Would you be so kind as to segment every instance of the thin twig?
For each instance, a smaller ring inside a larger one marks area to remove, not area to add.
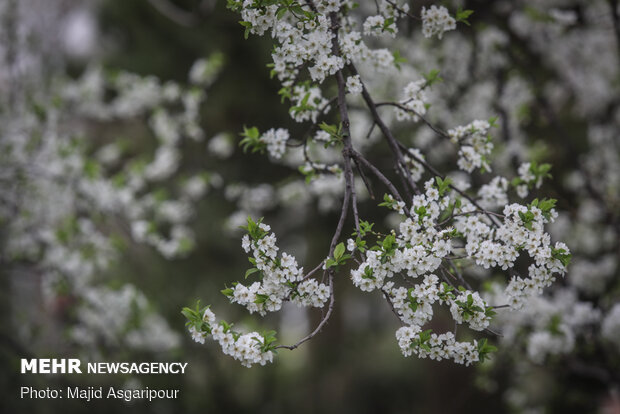
[[[333,283],[333,273],[328,270],[329,276],[330,300],[327,311],[315,329],[309,334],[305,337],[300,340],[296,343],[292,345],[278,345],[273,349],[284,349],[293,350],[299,347],[300,345],[316,336],[322,329],[329,319],[333,311],[335,299]]]
[[[446,139],[451,140],[451,137],[445,132],[426,119],[426,118],[414,110],[405,106],[400,103],[392,102],[381,102],[376,104],[377,107],[386,106],[393,106],[405,111],[413,114],[416,116],[425,124],[438,135]]]
[[[407,180],[414,192],[419,193],[416,183],[413,181],[410,170],[407,168],[407,164],[400,149],[397,141],[388,127],[383,121],[378,112],[377,107],[369,93],[364,83],[362,81],[362,96],[372,116],[374,121],[384,135],[393,154],[398,164],[403,166],[405,171]],[[349,68],[352,74],[360,76],[354,65],[350,63]]]
[[[393,197],[398,201],[404,201],[397,189],[394,186],[389,179],[383,175],[383,173],[379,170],[371,163],[358,152],[354,150],[353,157],[362,164],[370,170],[390,191]],[[409,216],[410,214],[405,204],[404,210],[406,215]]]

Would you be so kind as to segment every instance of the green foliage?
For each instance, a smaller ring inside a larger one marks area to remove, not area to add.
[[[249,34],[253,26],[251,22],[243,21],[239,21],[239,24],[243,26],[245,29],[244,34],[244,38],[248,40]]]
[[[442,79],[439,75],[440,71],[438,69],[434,69],[425,74],[423,74],[424,79],[426,80],[425,87],[428,86],[432,86],[433,84],[443,82],[443,77]]]
[[[533,230],[533,224],[535,217],[533,212],[529,211],[525,212],[519,212],[518,214],[522,221],[525,227],[529,230]]]
[[[564,249],[562,248],[557,249],[553,247],[551,249],[551,255],[554,259],[559,260],[562,264],[564,267],[568,266],[572,258],[572,255]]]
[[[370,223],[367,221],[360,221],[359,226],[359,233],[360,237],[365,237],[368,233],[372,233],[373,232],[372,228],[374,225],[374,223]]]
[[[374,272],[374,271],[370,266],[366,266],[364,269],[364,272],[362,276],[363,279],[375,279]]]
[[[466,321],[470,320],[475,314],[481,312],[485,312],[485,310],[478,306],[474,304],[474,300],[471,292],[467,297],[466,302],[457,300],[455,302],[461,310],[463,317]]]
[[[415,288],[409,288],[408,291],[407,295],[409,303],[408,304],[409,308],[414,312],[416,311],[419,305],[418,298],[412,294],[415,290]]]
[[[290,108],[290,112],[294,114],[301,112],[314,110],[315,108],[314,106],[308,103],[310,97],[310,93],[309,92],[304,95],[304,96],[298,105],[294,106]]]
[[[370,223],[367,221],[360,221],[359,226],[359,231],[352,232],[352,236],[356,238],[354,240],[356,249],[363,253],[367,250],[367,242],[363,239],[369,234],[375,234],[372,228],[374,225],[374,223]]]
[[[304,175],[306,184],[310,183],[311,181],[317,177],[317,174],[315,169],[311,167],[306,165],[303,165],[298,167],[298,171],[303,175]]]
[[[547,163],[544,163],[539,165],[536,161],[532,161],[530,165],[530,172],[532,172],[535,176],[537,180],[540,178],[552,178],[552,175],[548,173],[552,168],[551,164]]]
[[[342,142],[343,138],[342,128],[342,124],[337,125],[332,125],[322,122],[319,126],[319,128],[330,135],[330,141],[325,144],[326,149],[330,145]]]
[[[441,179],[443,178],[436,176],[438,177],[435,177],[436,182],[436,186],[440,196],[444,196],[445,192],[449,189],[451,184],[452,184],[452,180],[448,177],[444,178],[446,179]]]
[[[260,351],[263,353],[270,351],[274,351],[275,347],[275,343],[277,340],[276,334],[278,333],[274,330],[272,330],[261,333],[262,339],[255,337],[253,338],[256,342],[260,344]]]
[[[184,307],[181,312],[187,319],[186,324],[187,328],[192,326],[199,332],[205,332],[210,335],[212,329],[210,325],[205,321],[204,322],[203,317],[205,310],[209,308],[209,306],[200,307],[200,299],[196,303],[196,304],[194,309],[188,307]]]
[[[463,10],[460,6],[456,14],[455,18],[457,22],[460,22],[465,24],[469,26],[471,24],[468,20],[468,18],[475,12],[472,10]]]
[[[534,7],[526,6],[524,10],[526,14],[531,20],[543,23],[550,23],[555,22],[555,18],[545,12],[541,11]]]
[[[392,53],[394,61],[393,59],[393,61],[395,66],[398,70],[402,69],[400,65],[406,63],[407,61],[407,59],[401,56],[400,52],[398,50],[394,50]]]
[[[256,298],[253,303],[260,304],[267,302],[269,298],[269,295],[261,294],[256,293]]]
[[[249,268],[245,273],[245,279],[246,279],[251,275],[257,272],[259,272],[261,271],[257,268]]]
[[[249,215],[247,221],[247,226],[241,226],[241,228],[245,230],[248,234],[254,241],[258,241],[267,235],[267,231],[266,231],[259,227],[263,220],[262,218],[255,222]]]
[[[551,211],[555,207],[557,200],[553,199],[548,199],[546,198],[539,201],[536,197],[529,205],[528,208],[536,207],[540,209],[542,214],[545,219],[549,220],[551,217]]]
[[[413,209],[413,210],[418,217],[418,223],[419,225],[423,225],[424,219],[425,217],[430,215],[428,211],[427,210],[426,206],[420,206]]]
[[[292,89],[289,87],[283,87],[278,91],[278,95],[280,95],[281,99],[281,103],[284,103],[286,99],[291,100],[292,98]],[[275,76],[276,72],[273,68],[270,74],[271,79]],[[271,64],[266,65],[269,67],[273,67],[275,65]]]
[[[397,205],[397,201],[390,195],[385,193],[383,199],[384,201],[378,205],[381,207],[389,207],[387,208],[395,209]]]
[[[544,199],[540,201],[538,199],[534,199],[528,206],[528,211],[524,213],[523,211],[518,213],[525,227],[530,230],[533,230],[533,223],[535,220],[535,216],[533,212],[532,213],[532,208],[536,207],[540,210],[543,217],[548,220],[551,218],[551,210],[555,207],[556,201],[555,199]]]
[[[447,301],[452,300],[456,297],[455,296],[452,292],[454,291],[454,287],[449,285],[445,282],[442,282],[441,285],[443,287],[443,291],[438,292],[438,295],[439,299],[445,302],[449,302]]]
[[[448,205],[448,206],[441,214],[439,218],[440,222],[444,221],[448,219],[453,215],[455,207],[457,209],[461,208],[462,203],[461,199],[462,198],[458,197],[453,201],[451,201]],[[456,229],[453,229],[453,237],[457,237],[457,234]]]
[[[490,358],[489,354],[497,351],[497,347],[488,344],[488,342],[487,338],[482,338],[482,339],[478,341],[478,349],[479,361],[482,362]]]
[[[244,153],[249,150],[253,153],[259,152],[263,154],[266,148],[266,143],[260,139],[260,133],[258,128],[254,127],[248,128],[244,126],[244,131],[240,134],[243,138],[238,145],[243,149]]]
[[[540,180],[547,178],[552,178],[552,175],[548,172],[552,169],[552,165],[548,163],[544,163],[539,165],[535,160],[530,163],[529,171],[535,178],[527,182],[520,177],[515,177],[511,182],[511,186],[515,187],[522,184],[527,184],[529,188],[533,188]]]
[[[325,265],[326,269],[339,266],[345,264],[347,260],[351,258],[350,254],[345,254],[346,249],[344,243],[340,242],[334,249],[333,258],[328,258]]]
[[[390,257],[394,256],[395,252],[398,247],[396,240],[396,236],[394,234],[390,234],[385,237],[381,243],[381,249],[382,253],[381,260],[384,264]]]
[[[429,329],[418,334],[418,338],[415,338],[412,342],[412,347],[416,347],[426,350],[424,351],[430,352],[431,348],[429,344],[428,343],[431,337],[432,331],[433,330]]]
[[[178,251],[182,253],[187,253],[191,252],[194,248],[195,246],[195,242],[193,239],[184,237],[179,240],[179,244]]]
[[[494,309],[493,307],[486,307],[484,312],[486,316],[490,318],[494,317],[497,313]]]

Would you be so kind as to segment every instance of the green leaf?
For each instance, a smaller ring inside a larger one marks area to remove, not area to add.
[[[434,69],[425,74],[423,74],[424,79],[426,80],[426,84],[427,86],[431,86],[435,83],[442,82],[443,80],[444,79],[439,76],[440,71],[438,69]]]
[[[395,67],[399,70],[401,69],[401,66],[400,65],[407,62],[407,59],[403,58],[398,50],[394,50],[392,54],[394,59],[394,63]]]
[[[266,148],[266,144],[260,140],[260,133],[258,128],[254,127],[248,128],[244,126],[244,131],[240,134],[243,138],[240,142],[239,145],[245,153],[251,149],[252,153],[259,152],[263,153]]]
[[[256,298],[254,301],[254,303],[258,304],[265,303],[269,298],[269,296],[268,295],[260,294],[256,294]]]
[[[283,15],[287,12],[287,8],[285,7],[280,7],[276,12],[276,16],[278,20],[280,20],[285,16]]]
[[[345,251],[345,248],[344,243],[341,242],[335,247],[334,252],[334,258],[338,261],[343,255]]]
[[[523,179],[520,178],[520,177],[516,177],[512,179],[510,184],[511,184],[512,187],[516,187],[524,183]]]
[[[241,25],[245,28],[244,35],[244,39],[248,40],[249,34],[252,28],[252,23],[250,22],[244,21],[240,21],[239,24]]]
[[[485,316],[486,316],[491,318],[497,314],[498,313],[494,311],[493,307],[486,307],[485,312],[484,310]]]
[[[467,25],[470,25],[468,18],[475,12],[472,10],[463,10],[463,9],[459,7],[456,14],[456,20],[457,22],[461,22]]]
[[[187,307],[184,307],[181,312],[186,318],[191,320],[195,315],[193,310]]]
[[[435,177],[437,185],[438,193],[439,191],[440,196],[443,196],[445,192],[449,189],[452,182],[451,178],[447,177],[444,179],[438,176],[436,177]]]
[[[245,273],[245,277],[246,279],[251,275],[254,273],[259,272],[259,269],[255,268],[249,268]]]
[[[362,276],[363,279],[372,279],[374,280],[375,278],[373,269],[369,266],[366,266],[364,270],[364,274]]]
[[[478,343],[478,347],[479,361],[483,363],[486,359],[490,359],[491,358],[487,355],[489,354],[497,351],[496,347],[488,344],[488,342],[487,338],[482,338]]]
[[[564,267],[568,266],[573,256],[564,249],[557,249],[553,247],[552,248],[552,252],[551,254],[553,258],[560,261]]]

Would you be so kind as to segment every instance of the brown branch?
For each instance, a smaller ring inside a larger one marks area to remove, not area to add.
[[[362,82],[362,96],[373,118],[374,122],[379,128],[386,139],[390,148],[391,149],[397,164],[403,166],[406,174],[407,181],[416,194],[419,194],[419,190],[416,185],[411,176],[411,172],[408,168],[398,144],[391,131],[383,121],[378,112],[377,108],[364,83]],[[352,74],[360,76],[354,65],[350,63],[349,68]]]
[[[313,269],[304,276],[302,280],[305,280],[309,278],[315,273],[324,265],[325,261],[322,261]]]
[[[354,150],[353,155],[354,159],[359,162],[369,169],[389,190],[394,198],[398,201],[404,201],[400,194],[391,182],[380,170],[371,163],[358,152]],[[405,203],[404,211],[407,216],[410,215],[407,207]]]
[[[358,169],[359,174],[363,181],[369,193],[371,199],[375,201],[375,196],[372,187],[365,174],[361,168],[358,162],[356,160],[355,164],[357,171]]]
[[[413,114],[416,116],[425,124],[438,135],[446,139],[450,140],[452,138],[448,134],[439,128],[429,121],[423,116],[417,112],[412,109],[407,107],[400,103],[392,102],[381,102],[376,104],[377,107],[386,106],[393,106],[405,111]]]
[[[300,340],[296,343],[292,345],[278,345],[273,349],[284,349],[293,350],[297,348],[302,344],[313,338],[315,336],[320,332],[329,319],[333,311],[335,299],[333,283],[333,273],[330,268],[328,271],[329,275],[330,301],[328,306],[328,310],[321,320],[315,329],[309,334],[305,337]]]
[[[356,197],[353,182],[353,175],[351,165],[351,158],[354,151],[351,144],[348,113],[345,98],[345,87],[344,78],[340,70],[337,74],[338,90],[338,105],[344,130],[342,155],[344,159],[345,179],[345,192],[339,220],[331,241],[329,251],[329,257],[333,257],[334,251],[342,232],[347,215],[350,203],[356,203]],[[330,299],[328,309],[315,329],[308,335],[292,345],[280,345],[275,347],[275,349],[285,349],[294,350],[305,342],[311,339],[319,333],[325,325],[332,314],[335,300],[334,285],[334,267],[325,270],[329,277]],[[338,19],[336,13],[331,13],[332,29],[334,36],[332,40],[332,48],[335,55],[339,55],[338,40]],[[357,208],[354,204],[353,209],[357,229],[359,232],[359,221],[357,213]]]
[[[411,19],[414,20],[419,21],[423,20],[419,17],[414,15],[409,12],[406,11],[400,7],[394,2],[391,0],[386,0],[387,3],[393,6],[394,9],[400,13],[405,15]]]
[[[392,312],[396,315],[400,322],[402,326],[403,325],[405,324],[401,317],[396,310],[394,306],[393,302],[390,297],[387,291],[383,289],[381,289],[381,291],[383,294],[390,307]]]

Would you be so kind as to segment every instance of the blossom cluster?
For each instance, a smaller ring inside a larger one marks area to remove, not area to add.
[[[465,126],[459,126],[448,131],[448,135],[453,142],[460,144],[459,157],[457,164],[459,168],[469,173],[478,167],[486,171],[490,171],[490,167],[486,157],[490,154],[493,148],[493,144],[488,134],[491,124],[487,121],[481,120],[477,120]]]
[[[282,96],[292,100],[291,115],[298,123],[311,117],[314,121],[318,115],[329,110],[324,106],[327,102],[321,95],[320,89],[307,82],[298,82],[301,68],[306,68],[313,83],[320,84],[328,77],[343,69],[346,63],[363,62],[380,70],[392,67],[396,62],[393,54],[386,48],[370,49],[363,40],[363,35],[376,36],[386,33],[393,37],[398,33],[397,20],[409,13],[409,5],[383,0],[377,3],[379,14],[370,16],[364,20],[361,30],[356,30],[355,19],[346,19],[347,14],[355,8],[351,0],[329,1],[322,0],[310,3],[297,3],[295,8],[268,3],[263,5],[252,0],[229,1],[229,7],[239,12],[243,20],[242,24],[246,29],[246,35],[251,34],[262,35],[269,33],[276,43],[272,56],[272,72],[283,84]],[[423,31],[424,35],[442,35],[444,31],[454,29],[456,22],[443,7],[432,6],[430,9],[422,8]],[[339,13],[347,23],[335,31],[330,17],[334,13]],[[360,84],[351,79],[352,93],[359,90]],[[340,54],[333,54],[334,39],[338,45]],[[422,109],[414,103],[411,108],[421,113]]]
[[[361,238],[347,242],[351,251],[359,250],[363,261],[350,273],[353,284],[364,291],[382,290],[403,323],[421,333],[423,325],[433,320],[433,303],[446,304],[456,324],[465,323],[476,332],[486,329],[495,313],[479,293],[453,283],[447,276],[457,277],[447,268],[453,267],[450,254],[459,255],[486,269],[496,267],[506,270],[513,267],[521,251],[526,251],[533,261],[529,268],[529,279],[514,275],[505,292],[508,304],[516,310],[532,295],[537,295],[554,280],[555,275],[564,273],[570,256],[568,248],[562,242],[551,246],[549,234],[544,232],[544,225],[557,217],[552,200],[535,201],[528,206],[513,204],[503,207],[503,222],[497,222],[493,213],[479,210],[468,199],[461,199],[457,193],[448,189],[445,181],[440,179],[425,182],[426,193],[413,197],[410,207],[410,217],[405,217],[399,226],[399,233],[380,237],[375,248],[367,250]],[[383,205],[398,210],[404,215],[403,206],[388,195]],[[399,274],[405,276],[410,287],[395,285],[395,281],[387,281]],[[448,220],[439,221],[440,215],[447,212]],[[425,276],[421,283],[414,282],[419,276]],[[440,283],[438,270],[446,280]]]
[[[287,130],[280,128],[276,129],[271,129],[266,132],[260,137],[260,141],[266,144],[267,150],[271,156],[277,159],[281,158],[284,153],[286,149],[286,143],[289,138],[289,134]]]
[[[228,355],[237,360],[245,367],[250,367],[255,364],[264,365],[269,362],[272,362],[274,353],[271,345],[275,340],[275,332],[269,332],[262,335],[257,332],[251,332],[243,334],[233,331],[232,326],[224,321],[217,322],[216,315],[207,307],[202,309],[196,308],[197,309],[184,308],[183,313],[188,318],[187,327],[194,340],[199,343],[204,344],[207,337],[211,335],[214,340],[218,342],[224,354]]]
[[[386,19],[381,15],[377,15],[373,16],[370,16],[364,21],[363,28],[364,35],[371,36],[369,35],[379,36],[385,33],[389,33],[391,37],[395,37],[397,33],[397,27],[395,23],[394,19]]]
[[[440,40],[442,37],[444,32],[456,29],[456,20],[451,16],[446,8],[442,6],[438,7],[435,5],[431,5],[428,9],[424,7],[422,9],[421,15],[423,23],[422,31],[425,37],[429,38],[436,35]]]
[[[477,341],[469,342],[457,342],[452,331],[437,335],[428,331],[422,331],[418,326],[403,326],[396,331],[396,337],[399,346],[404,356],[409,356],[413,354],[421,358],[429,358],[433,360],[440,361],[444,359],[450,359],[459,364],[469,365],[480,360]]]
[[[427,108],[427,104],[428,98],[425,89],[427,85],[425,78],[408,83],[403,90],[403,95],[400,102],[401,106],[396,109],[396,116],[398,120],[411,120],[415,122],[419,121],[419,117],[425,115]]]
[[[232,303],[237,303],[247,308],[250,313],[257,312],[264,316],[268,312],[280,311],[283,300],[289,300],[299,306],[323,307],[329,296],[329,290],[327,286],[314,280],[304,278],[303,268],[299,268],[295,257],[283,252],[279,258],[277,253],[279,249],[276,243],[276,237],[274,233],[268,233],[271,227],[261,222],[257,223],[249,218],[247,228],[249,233],[243,237],[242,246],[246,253],[252,253],[251,263],[255,266],[246,273],[247,276],[257,273],[261,280],[256,282],[249,286],[238,283],[232,288],[224,291]]]
[[[407,152],[403,157],[409,171],[409,176],[414,182],[418,182],[421,178],[424,172],[424,166],[420,163],[415,160],[424,160],[425,157],[418,148],[408,148]]]
[[[236,303],[246,307],[250,313],[256,312],[263,316],[268,312],[280,311],[283,301],[289,301],[300,307],[323,307],[331,295],[329,287],[303,275],[303,268],[298,267],[295,257],[283,252],[279,257],[275,234],[270,232],[271,228],[260,220],[256,222],[248,217],[246,229],[248,233],[242,237],[242,247],[246,253],[253,253],[249,260],[255,266],[246,272],[246,278],[257,274],[260,280],[246,286],[240,283],[235,283],[233,288],[223,289],[222,293],[228,297],[231,303]],[[265,364],[272,361],[273,355],[271,351],[265,350],[264,346],[271,344],[266,336],[261,336],[254,332],[242,335],[233,333],[226,323],[215,326],[215,315],[207,308],[200,312],[185,308],[184,313],[188,320],[188,330],[196,342],[203,343],[209,333],[220,344],[224,353],[240,360],[243,365],[248,367],[255,363]],[[203,318],[196,324],[196,316],[199,312]]]
[[[363,90],[363,86],[360,79],[359,75],[354,75],[356,76],[351,76],[347,78],[346,83],[347,92],[354,95],[361,94]]]

